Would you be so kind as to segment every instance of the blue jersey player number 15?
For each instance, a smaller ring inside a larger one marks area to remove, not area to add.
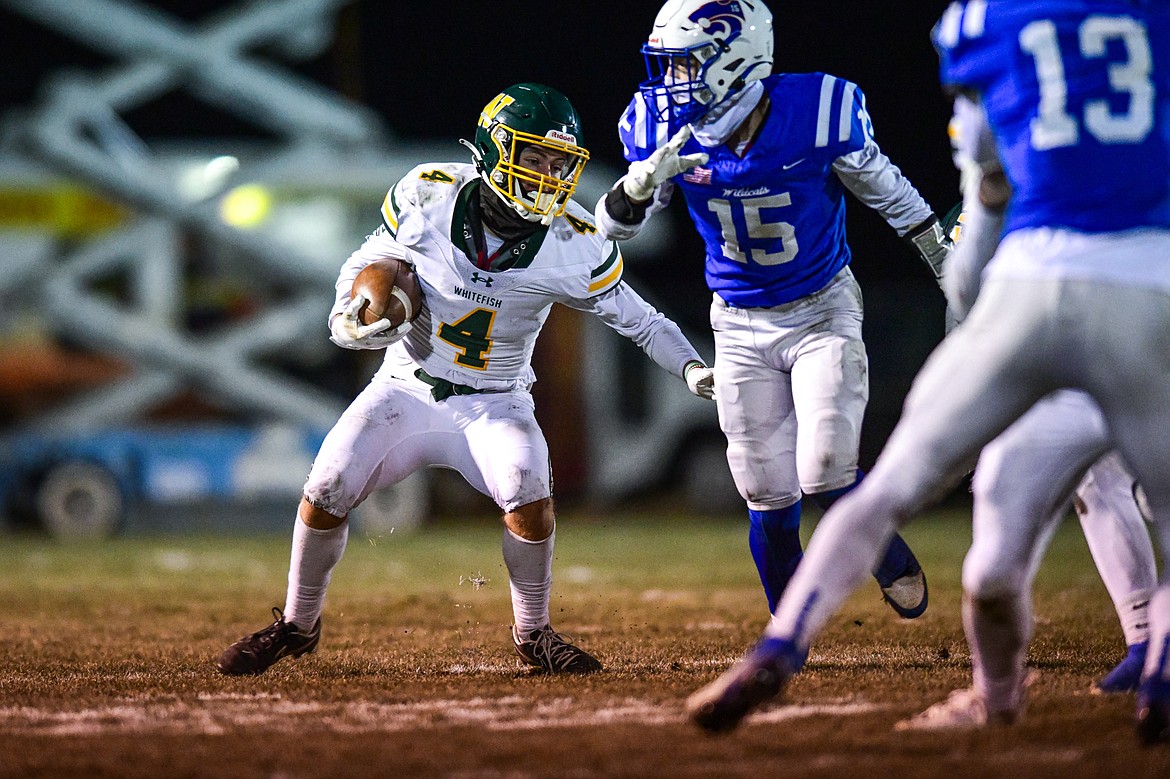
[[[753,262],[767,267],[793,261],[801,249],[795,226],[785,219],[783,210],[794,205],[791,190],[761,196],[728,198],[714,197],[707,201],[707,208],[717,217],[720,230],[723,256],[732,261],[745,264]],[[872,142],[872,124],[863,103],[856,105],[851,101],[840,106],[840,121],[839,140],[848,140],[854,133],[865,142]],[[791,171],[806,174],[804,178],[818,189],[823,180],[820,175],[808,178],[807,173],[811,168],[808,156],[780,162],[780,173]],[[827,107],[831,108],[832,91],[822,89],[819,127],[828,125]],[[845,83],[841,90],[842,100],[858,95],[852,84]],[[814,142],[819,149],[827,146],[827,136],[823,133]],[[855,109],[854,122],[849,121],[850,109]],[[796,171],[803,164],[806,170]]]
[[[765,221],[763,213],[766,209],[781,209],[792,205],[792,197],[787,191],[779,194],[760,197],[745,198],[739,201],[743,233],[738,233],[732,200],[716,198],[707,201],[707,206],[718,218],[722,236],[723,255],[733,261],[747,264],[751,260],[761,265],[775,265],[792,261],[796,257],[799,247],[794,226],[787,221]],[[762,249],[744,251],[743,247],[754,241],[778,239],[782,248],[778,251],[769,251]]]

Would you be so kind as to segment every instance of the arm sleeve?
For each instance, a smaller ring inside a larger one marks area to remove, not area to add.
[[[994,141],[981,106],[966,98],[958,97],[955,103],[955,116],[950,125],[957,130],[955,137],[955,165],[963,171],[963,222],[954,250],[944,267],[942,285],[951,311],[960,319],[965,318],[974,304],[980,289],[982,274],[998,247],[1004,223],[1004,212],[985,207],[979,196],[983,175],[1000,169]]]
[[[641,206],[631,203],[626,196],[622,187],[624,176],[597,202],[594,215],[600,235],[609,240],[627,240],[637,236],[648,219],[654,214],[666,208],[670,202],[674,189],[674,184],[668,181],[658,186],[648,204]]]
[[[975,167],[984,172],[994,172],[1002,169],[995,140],[982,103],[977,100],[960,94],[955,98],[952,118],[948,126],[948,131],[952,138],[955,164],[961,171]]]
[[[838,157],[833,164],[833,170],[848,190],[862,202],[879,213],[895,230],[899,236],[905,236],[911,229],[924,223],[934,216],[932,209],[900,171],[880,150],[875,141],[869,140],[861,149]]]
[[[607,325],[639,346],[657,364],[675,376],[683,379],[685,366],[692,361],[703,363],[702,359],[691,344],[683,335],[677,324],[655,309],[623,281],[606,293],[584,300],[570,299],[563,302],[570,307],[596,315]]]
[[[648,205],[644,209],[631,203],[624,197],[623,175],[598,202],[595,209],[595,222],[601,235],[609,240],[626,240],[636,237],[649,217],[666,207],[670,202],[674,188],[673,183],[667,182],[657,187]],[[640,93],[635,93],[618,123],[618,132],[623,148],[623,156],[630,163],[650,157],[658,147],[669,140],[668,124],[656,121],[654,113],[646,106],[644,96]]]

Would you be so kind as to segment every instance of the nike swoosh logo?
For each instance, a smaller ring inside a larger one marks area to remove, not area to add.
[[[807,158],[801,158],[793,162],[782,166],[782,171],[787,171],[803,162]]]

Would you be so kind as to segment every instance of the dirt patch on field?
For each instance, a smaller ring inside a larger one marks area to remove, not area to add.
[[[554,623],[606,663],[602,674],[577,678],[547,677],[522,669],[509,646],[506,580],[498,568],[498,528],[442,531],[378,545],[352,542],[331,590],[319,654],[281,663],[259,678],[227,678],[216,673],[213,661],[226,644],[263,625],[282,590],[288,539],[128,542],[85,552],[22,542],[0,547],[0,602],[7,604],[0,650],[0,777],[433,777],[491,779],[638,777],[848,777],[852,779],[1170,777],[1170,749],[1142,749],[1132,734],[1132,696],[1096,697],[1087,691],[1123,652],[1116,618],[1081,545],[1061,534],[1054,543],[1057,563],[1042,570],[1036,598],[1037,632],[1029,662],[1038,672],[1025,718],[1014,727],[953,734],[895,733],[893,725],[968,683],[971,669],[958,618],[958,569],[966,544],[961,523],[908,534],[932,576],[932,610],[913,623],[896,619],[870,587],[859,593],[832,623],[782,700],[751,717],[732,735],[715,738],[700,733],[683,717],[684,698],[740,657],[763,627],[759,593],[738,528],[665,522],[562,533]]]

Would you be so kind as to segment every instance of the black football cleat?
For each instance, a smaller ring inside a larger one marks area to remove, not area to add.
[[[915,560],[913,566],[887,586],[881,586],[883,600],[903,619],[916,619],[926,611],[928,604],[928,589],[925,574]]]
[[[513,626],[512,638],[517,653],[526,664],[539,668],[549,673],[560,674],[588,674],[602,671],[602,664],[595,658],[552,629],[549,624],[541,628],[528,632],[522,639]]]
[[[1139,740],[1143,745],[1150,746],[1161,744],[1170,744],[1170,682],[1149,678],[1142,681],[1138,689],[1136,704],[1135,726]]]
[[[295,658],[315,651],[320,640],[321,622],[319,618],[310,632],[302,632],[293,624],[286,621],[282,612],[277,606],[271,610],[276,620],[273,624],[241,639],[224,650],[217,663],[218,670],[225,675],[258,675],[284,657],[290,656]]]
[[[873,574],[881,589],[883,600],[903,619],[916,619],[926,611],[928,604],[928,592],[926,578],[920,565],[913,552],[899,534],[895,534],[877,568]]]

